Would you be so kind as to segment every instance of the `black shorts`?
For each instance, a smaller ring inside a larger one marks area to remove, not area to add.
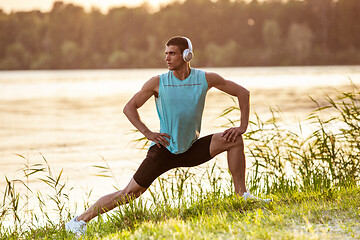
[[[133,177],[137,184],[143,187],[148,188],[154,180],[162,174],[171,169],[178,167],[191,167],[199,165],[208,161],[212,158],[210,154],[210,147],[211,139],[213,135],[208,135],[197,140],[186,152],[179,154],[175,154],[171,153],[168,149],[162,146],[159,148],[156,144],[149,149],[146,157],[136,172]]]

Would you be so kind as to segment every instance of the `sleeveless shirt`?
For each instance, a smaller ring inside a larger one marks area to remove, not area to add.
[[[179,154],[187,151],[194,142],[198,139],[201,128],[201,123],[205,100],[208,87],[204,71],[192,68],[190,74],[186,79],[182,80],[175,77],[172,71],[160,75],[159,86],[159,93],[157,98],[155,98],[157,111],[160,121],[160,133],[166,133],[171,136],[171,139],[167,139],[170,144],[167,148],[169,151],[175,154]],[[154,141],[151,145],[155,145]]]

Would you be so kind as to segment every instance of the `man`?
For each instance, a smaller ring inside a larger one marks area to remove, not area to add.
[[[270,201],[260,199],[248,193],[245,184],[245,172],[246,166],[242,134],[247,130],[249,119],[249,91],[234,82],[224,79],[218,74],[191,68],[189,63],[193,55],[191,41],[185,37],[173,37],[166,43],[165,58],[169,72],[152,78],[145,83],[141,90],[132,97],[124,108],[124,113],[132,124],[148,139],[152,141],[152,145],[149,149],[146,157],[125,189],[104,196],[82,214],[65,225],[67,230],[76,233],[84,233],[86,229],[86,223],[99,214],[106,212],[139,196],[146,191],[153,181],[164,172],[177,167],[191,167],[201,164],[226,151],[229,169],[232,175],[236,194],[246,199],[253,199],[265,201]],[[223,132],[203,137],[198,140],[206,93],[213,87],[238,98],[241,115],[240,126],[228,129]],[[141,120],[137,110],[154,95],[160,122],[160,132],[152,132]]]

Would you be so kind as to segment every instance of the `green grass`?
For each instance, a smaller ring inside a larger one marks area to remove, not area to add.
[[[248,168],[247,185],[251,192],[262,197],[273,198],[273,202],[266,204],[251,201],[245,202],[233,193],[229,171],[218,166],[216,160],[206,168],[176,169],[159,178],[149,190],[148,198],[141,197],[91,221],[84,239],[360,239],[360,90],[353,85],[353,91],[342,93],[335,99],[327,98],[322,105],[314,100],[318,107],[310,114],[305,123],[314,127],[310,133],[304,134],[301,122],[297,131],[284,127],[274,111],[271,119],[264,121],[258,117],[250,126],[245,136],[247,157],[253,160],[253,165]],[[0,239],[73,239],[75,236],[66,232],[63,227],[64,223],[70,219],[75,210],[69,207],[72,188],[62,177],[62,170],[58,172],[50,167],[45,157],[41,155],[44,162],[31,164],[27,161],[23,170],[23,179],[6,179],[7,184],[0,199]],[[35,179],[42,181],[51,191],[46,196],[40,192],[33,192],[29,184]],[[115,177],[105,159],[105,166],[96,166],[101,177]],[[235,105],[223,111],[222,117],[229,118],[229,126],[236,123],[228,116],[239,110]],[[6,219],[13,221],[12,227],[5,227],[3,223]],[[36,210],[29,207],[31,202],[37,202]],[[48,209],[55,211],[56,217],[50,217]],[[84,199],[85,208],[89,206],[88,199]]]
[[[146,208],[142,199],[136,200],[127,206],[121,207],[106,217],[100,217],[89,224],[87,234],[82,238],[87,239],[356,239],[360,238],[360,187],[355,187],[343,189],[331,189],[321,192],[314,191],[304,192],[290,192],[286,194],[279,194],[271,195],[274,201],[270,205],[257,202],[246,202],[234,195],[223,195],[219,196],[207,195],[191,204],[174,207],[159,204],[159,205]],[[74,235],[68,234],[58,226],[49,226],[45,228],[38,228],[22,234],[21,239],[73,239]],[[5,237],[9,239],[17,239],[21,236],[15,234]]]
[[[360,214],[358,206],[360,206],[360,188],[352,188],[345,190],[339,190],[326,194],[318,192],[301,193],[292,193],[288,195],[274,195],[274,202],[270,204],[264,204],[252,202],[245,202],[234,196],[227,196],[216,198],[207,198],[206,200],[197,202],[186,208],[163,212],[160,209],[158,213],[164,217],[159,220],[140,220],[129,228],[125,227],[114,233],[105,236],[89,233],[85,238],[116,239],[310,239],[333,239],[360,238]],[[99,224],[93,223],[91,232],[99,232]]]

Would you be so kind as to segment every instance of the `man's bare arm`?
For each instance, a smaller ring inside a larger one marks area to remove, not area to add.
[[[222,91],[238,98],[239,106],[241,115],[240,122],[240,126],[237,128],[231,128],[224,131],[223,136],[226,140],[234,142],[238,136],[246,132],[247,127],[249,122],[250,104],[250,92],[243,87],[231,81],[226,80],[219,75],[215,73],[206,73],[206,78],[208,82],[209,88],[214,87]]]
[[[153,96],[157,96],[158,92],[159,84],[159,76],[156,76],[147,81],[139,92],[134,95],[125,106],[123,110],[124,113],[132,124],[148,139],[152,141],[156,142],[158,147],[161,147],[160,143],[165,146],[169,145],[168,140],[164,137],[170,138],[169,134],[163,133],[159,133],[153,132],[142,122],[139,114],[137,109],[141,107],[145,102]]]

